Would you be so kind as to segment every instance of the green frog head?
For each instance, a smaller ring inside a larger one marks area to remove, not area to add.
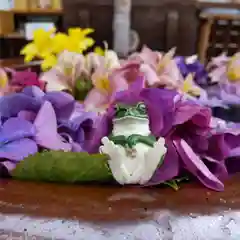
[[[127,119],[131,118],[140,119],[148,119],[148,116],[146,107],[144,103],[142,102],[140,102],[134,105],[118,104],[115,107],[115,113],[114,120]]]

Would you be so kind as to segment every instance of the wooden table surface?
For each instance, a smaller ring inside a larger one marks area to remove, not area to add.
[[[168,188],[149,188],[85,185],[65,185],[10,181],[1,181],[0,186],[0,230],[21,232],[25,230],[32,234],[63,239],[94,239],[98,240],[105,239],[121,240],[128,239],[148,240],[181,239],[191,240],[204,239],[239,239],[234,236],[240,236],[240,175],[232,177],[226,184],[224,192],[215,192],[205,188],[196,183],[183,184],[180,190],[176,192]],[[79,228],[85,237],[79,238]],[[47,225],[41,226],[46,219]],[[15,224],[13,228],[12,222],[14,217]],[[32,223],[38,227],[33,228]],[[49,229],[46,234],[44,229]],[[131,238],[125,238],[128,234]],[[66,232],[72,230],[71,234]]]

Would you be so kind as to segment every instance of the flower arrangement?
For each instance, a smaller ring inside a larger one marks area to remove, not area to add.
[[[239,70],[240,62],[240,56],[237,52],[233,57],[227,57],[226,54],[222,54],[219,56],[214,58],[208,63],[206,67],[198,62],[196,58],[191,64],[186,64],[184,58],[178,59],[179,67],[184,75],[187,72],[194,72],[195,76],[195,82],[201,86],[202,86],[205,91],[202,91],[202,96],[200,96],[200,100],[211,107],[217,106],[226,108],[230,105],[240,105],[239,90],[240,74]]]
[[[146,47],[124,59],[119,59],[116,53],[105,45],[104,49],[96,48],[95,52],[84,53],[85,48],[93,43],[76,44],[78,50],[68,47],[63,40],[58,42],[57,50],[52,51],[55,61],[43,66],[48,66],[40,76],[30,71],[22,72],[11,71],[11,77],[6,70],[1,70],[0,81],[1,90],[0,107],[0,176],[7,175],[17,179],[75,183],[90,182],[115,182],[122,185],[131,184],[145,186],[165,184],[177,189],[179,181],[197,179],[205,186],[218,192],[224,189],[224,181],[236,168],[231,168],[233,162],[237,167],[240,154],[240,130],[239,125],[212,117],[211,109],[204,105],[203,96],[210,95],[203,87],[216,78],[216,66],[206,68],[193,57],[184,58],[175,55],[175,48],[166,53],[154,51]],[[235,85],[238,73],[235,65],[236,55],[226,63],[224,72],[229,82],[234,79]],[[37,56],[44,58],[46,49],[40,48],[42,40],[33,45],[40,50]],[[24,51],[28,61],[34,56],[27,46]],[[65,39],[66,35],[58,33],[59,39]],[[76,37],[75,41],[81,41],[83,35]],[[48,32],[48,37],[52,43],[52,33]],[[89,30],[82,29],[80,33],[89,33]],[[53,49],[50,44],[47,49]],[[75,34],[69,34],[70,38]]]
[[[240,120],[239,110],[240,98],[240,75],[239,71],[240,61],[239,62],[240,56],[237,52],[233,57],[227,57],[226,54],[222,54],[219,56],[214,58],[207,64],[206,68],[197,61],[194,62],[195,70],[197,79],[195,79],[198,84],[202,86],[202,93],[197,100],[201,104],[211,107],[215,116],[223,118],[229,121],[239,122]],[[180,64],[180,68],[183,72],[186,71],[186,65],[182,61]],[[193,66],[188,67],[193,70]]]

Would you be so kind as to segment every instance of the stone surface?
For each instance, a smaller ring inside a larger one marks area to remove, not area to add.
[[[111,239],[116,240],[219,240],[240,240],[240,193],[239,182],[240,176],[236,176],[226,183],[226,191],[221,193],[210,191],[197,184],[184,184],[178,192],[163,188],[148,188],[105,186],[84,186],[62,185],[9,181],[0,183],[0,239],[28,239],[59,239],[80,240],[84,239],[99,240]],[[15,232],[14,238],[9,237],[11,231]]]

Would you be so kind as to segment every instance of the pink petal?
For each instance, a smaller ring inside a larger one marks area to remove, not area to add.
[[[142,64],[140,68],[140,71],[144,74],[145,78],[146,81],[149,86],[155,86],[158,85],[156,84],[161,85],[160,80],[156,72],[150,65],[146,64]]]
[[[109,95],[95,88],[93,88],[88,94],[84,101],[84,107],[90,110],[96,108],[102,107],[104,105],[108,103],[109,99]]]
[[[40,80],[45,82],[47,83],[46,88],[47,91],[57,91],[68,90],[72,90],[70,86],[70,79],[63,75],[63,73],[62,73],[57,70],[53,68],[49,71],[44,73],[40,76]]]
[[[138,76],[139,77],[141,74],[140,70],[139,72],[140,64],[135,62],[129,61],[127,62],[125,62],[120,68],[116,69],[112,72],[109,77],[111,81],[115,82],[120,81],[117,79],[121,79],[122,83],[124,79],[128,84],[134,82]]]

